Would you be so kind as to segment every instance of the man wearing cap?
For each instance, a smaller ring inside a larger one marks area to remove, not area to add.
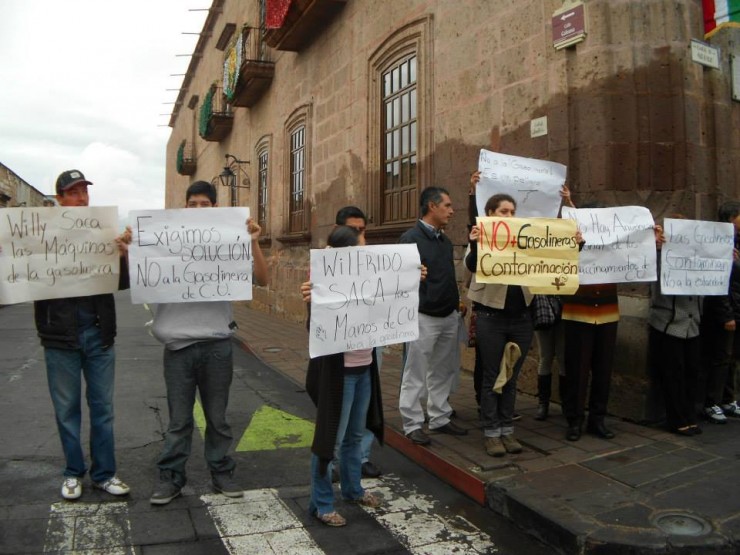
[[[44,300],[34,302],[35,324],[44,350],[49,388],[66,463],[61,493],[63,498],[70,500],[79,498],[82,493],[82,480],[87,470],[81,443],[81,388],[83,375],[86,383],[86,394],[90,418],[91,478],[95,487],[114,495],[129,494],[129,487],[116,476],[113,429],[113,398],[115,354],[113,345],[116,332],[115,302],[112,293],[87,296]],[[60,174],[56,182],[56,197],[59,205],[66,207],[85,207],[89,205],[88,186],[92,184],[79,170],[69,170]],[[119,290],[128,288],[129,278],[125,255],[131,232],[128,228],[116,241],[121,255]]]

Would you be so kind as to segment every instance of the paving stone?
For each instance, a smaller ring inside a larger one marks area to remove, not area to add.
[[[634,503],[594,515],[597,519],[605,524],[635,528],[652,528],[653,526],[650,520],[654,510],[649,506],[638,503]]]
[[[129,515],[131,529],[132,543],[136,545],[145,545],[193,541],[197,536],[187,508],[173,510],[140,512],[135,512]]]

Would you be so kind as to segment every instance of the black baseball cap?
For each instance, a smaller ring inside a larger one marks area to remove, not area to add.
[[[79,184],[92,185],[92,182],[86,180],[83,174],[78,170],[69,170],[61,173],[56,180],[56,191],[57,195],[61,195],[64,191],[73,186]]]

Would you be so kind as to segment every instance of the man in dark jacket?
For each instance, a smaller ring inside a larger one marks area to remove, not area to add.
[[[87,389],[86,393],[90,416],[91,478],[95,487],[114,495],[129,494],[129,487],[116,476],[113,429],[113,397],[115,353],[113,345],[116,332],[115,302],[112,294],[99,294],[90,296],[35,301],[34,306],[36,327],[44,349],[48,383],[66,463],[61,493],[64,499],[78,499],[82,492],[81,481],[87,470],[80,439],[81,421],[81,381],[84,374]],[[88,186],[92,184],[77,169],[61,173],[56,182],[57,201],[64,207],[83,207],[89,205]],[[130,241],[130,229],[115,240],[122,254],[118,289],[128,289],[128,271],[124,254]]]
[[[422,265],[427,267],[426,279],[421,282],[419,290],[419,340],[408,343],[407,356],[402,377],[399,405],[405,435],[414,443],[422,445],[430,443],[430,438],[421,430],[425,419],[420,399],[426,391],[430,430],[455,435],[465,435],[467,431],[450,421],[452,410],[448,401],[459,367],[458,329],[459,323],[459,295],[456,278],[452,243],[443,232],[454,212],[449,194],[444,188],[428,187],[422,191],[420,198],[421,218],[414,227],[405,232],[400,239],[400,243],[415,243],[419,251]]]

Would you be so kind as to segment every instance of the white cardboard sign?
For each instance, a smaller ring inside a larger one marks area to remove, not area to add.
[[[418,321],[420,258],[416,244],[398,244],[340,248],[312,249],[310,255],[312,290],[309,347],[310,358],[319,356],[416,340],[419,336]]]
[[[129,250],[129,266],[132,302],[136,304],[245,300],[252,299],[252,276],[253,260],[250,235],[245,226],[250,213],[247,207],[223,208],[198,208],[136,211],[130,212],[133,240]]]
[[[520,157],[497,153],[482,149],[480,150],[478,169],[482,174],[476,188],[476,203],[479,217],[485,216],[485,204],[492,195],[502,193],[510,194],[517,202],[516,217],[542,217],[553,218],[557,217],[561,202],[560,192],[565,181],[567,170],[566,166],[554,162]]]
[[[116,207],[21,207],[0,209],[0,304],[9,304],[46,299],[86,296],[113,292],[118,289],[120,261],[119,251],[115,241],[118,223]]]
[[[638,206],[586,209],[575,209],[563,206],[562,217],[575,220],[585,242],[579,258],[579,283],[584,284],[594,284],[657,281],[657,262],[654,231],[654,221],[648,208]]]
[[[666,219],[664,223],[664,232],[666,241],[661,248],[661,271],[660,282],[661,292],[666,295],[727,295],[733,260],[734,238],[734,226],[730,223],[675,219]]]

